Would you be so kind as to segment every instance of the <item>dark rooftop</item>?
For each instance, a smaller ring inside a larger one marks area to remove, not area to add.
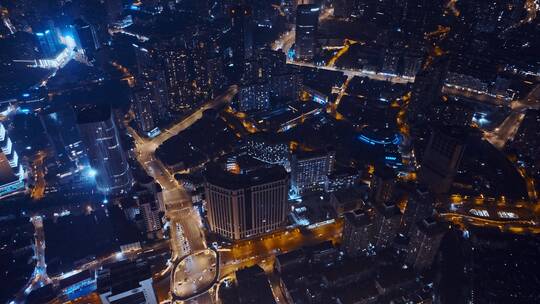
[[[97,285],[97,289],[100,293],[104,293],[108,291],[111,291],[113,295],[117,294],[139,287],[139,282],[151,278],[150,267],[146,261],[138,260],[136,261],[123,261],[106,266],[98,272]]]
[[[211,164],[206,167],[205,176],[206,181],[214,185],[229,189],[240,189],[286,179],[288,175],[284,168],[281,166],[273,166],[265,168],[262,168],[251,171],[246,174],[234,174],[221,169],[217,164]]]

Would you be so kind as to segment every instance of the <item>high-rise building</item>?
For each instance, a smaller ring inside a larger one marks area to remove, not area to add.
[[[400,210],[396,204],[392,202],[385,202],[380,204],[375,204],[375,220],[376,238],[377,238],[375,247],[378,249],[389,247],[393,242],[398,232],[402,218],[402,214]]]
[[[161,53],[146,45],[134,45],[134,49],[137,63],[137,72],[136,76],[138,89],[145,92],[144,94],[150,98],[152,113],[156,125],[168,119],[170,115],[167,108],[168,104],[167,87],[164,70],[162,62]]]
[[[152,285],[153,280],[150,266],[146,261],[140,260],[132,261],[126,260],[107,266],[103,269],[98,270],[96,274],[97,278],[97,290],[102,304],[131,303],[157,304],[157,298]]]
[[[314,59],[316,44],[316,37],[318,29],[318,21],[320,8],[316,5],[310,4],[298,5],[297,10],[296,23],[296,27],[295,50],[297,59],[303,61],[310,61]]]
[[[214,165],[209,165],[206,170],[205,196],[208,213],[208,219],[211,231],[233,240],[237,240],[257,236],[275,230],[284,224],[288,211],[288,175],[284,168],[279,166],[257,169],[244,174],[232,174]]]
[[[94,26],[88,23],[82,19],[77,19],[74,23],[74,28],[76,35],[75,39],[78,46],[83,50],[86,57],[90,60],[94,58],[95,52],[99,47],[98,37],[96,32]]]
[[[467,135],[465,129],[458,127],[448,127],[444,128],[436,128],[433,130],[421,163],[421,167],[419,173],[419,179],[421,183],[429,188],[434,193],[447,193],[450,189],[453,181],[458,169],[465,150]]]
[[[158,208],[150,202],[141,202],[139,207],[144,223],[144,227],[148,237],[151,238],[160,238],[162,235],[161,230],[162,228],[160,216]]]
[[[190,61],[187,50],[182,48],[170,48],[159,53],[164,62],[166,84],[167,88],[168,104],[168,109],[179,112],[191,109],[194,104],[194,94],[192,84],[192,78],[191,71],[189,67]]]
[[[435,199],[433,195],[429,192],[427,188],[420,186],[413,191],[415,192],[409,191],[407,194],[406,200],[406,204],[403,216],[404,232],[406,234],[410,233],[413,226],[419,221],[429,217],[433,215],[434,209],[434,203]]]
[[[269,94],[270,88],[268,83],[251,83],[253,84],[242,85],[238,93],[238,110],[243,112],[247,112],[263,110],[267,110],[270,106],[270,99]]]
[[[107,106],[87,105],[77,107],[77,125],[83,141],[86,147],[90,165],[95,172],[95,176],[98,190],[105,194],[117,195],[126,192],[131,188],[133,181],[129,165],[127,161],[125,153],[121,146],[118,131],[112,116],[111,108]]]
[[[309,151],[311,152],[296,151],[292,153],[290,162],[291,166],[291,183],[293,192],[300,194],[310,191],[320,191],[324,190],[327,176],[333,171],[335,160],[335,151],[329,150],[323,151]]]
[[[417,271],[423,271],[430,267],[434,260],[438,251],[442,239],[446,231],[446,226],[438,222],[433,218],[431,217],[417,222],[410,235],[409,249],[406,258],[406,263],[413,267]]]
[[[441,97],[441,93],[448,68],[449,61],[447,57],[439,58],[434,59],[432,63],[426,62],[424,67],[417,74],[413,85],[410,103],[409,102],[408,119],[412,123],[425,121],[429,119],[429,112],[431,109],[433,104],[437,104]]]
[[[37,39],[39,47],[39,51],[44,58],[52,58],[56,57],[59,52],[63,49],[63,47],[60,42],[56,31],[53,27],[47,26],[41,30],[34,32]]]
[[[372,176],[370,188],[371,188],[371,195],[373,200],[377,203],[381,203],[386,202],[391,200],[394,193],[395,186],[397,178],[397,175],[393,168],[384,165],[376,166],[375,170]]]
[[[270,95],[271,97],[278,100],[295,101],[299,99],[302,85],[302,78],[300,74],[293,70],[292,71],[286,72],[282,74],[273,75],[270,80],[270,88],[271,86]]]
[[[132,105],[132,109],[135,114],[135,120],[137,124],[138,129],[142,132],[146,134],[153,130],[156,126],[156,114],[151,104],[155,103],[154,95],[150,88],[141,87],[137,89],[133,92]]]
[[[244,70],[245,61],[253,55],[253,30],[252,11],[251,7],[244,5],[235,5],[230,8],[231,24],[232,63],[234,66],[233,70],[237,73],[237,77],[241,77]]]
[[[25,186],[24,177],[24,171],[22,166],[19,162],[18,154],[13,148],[12,140],[8,136],[4,125],[0,123],[0,195],[0,199],[18,192],[24,190]]]
[[[224,89],[227,83],[224,71],[223,61],[221,57],[217,55],[209,57],[206,61],[206,67],[208,74],[208,84],[211,90],[211,96],[212,98],[216,97],[219,92]]]
[[[372,214],[363,209],[357,209],[355,210],[344,214],[344,219],[343,238],[342,247],[345,253],[349,256],[369,255],[374,248],[376,241],[376,227]]]
[[[86,158],[86,152],[77,127],[75,114],[72,108],[68,106],[59,106],[51,108],[44,108],[40,115],[40,120],[48,140],[54,152],[55,157],[60,166],[66,169],[71,169],[83,164]]]

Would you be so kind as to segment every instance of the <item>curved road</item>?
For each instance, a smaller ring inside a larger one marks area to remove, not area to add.
[[[155,157],[155,151],[162,143],[190,126],[202,117],[203,112],[208,109],[212,109],[217,108],[231,101],[238,91],[238,86],[233,85],[225,93],[210,101],[188,116],[171,127],[163,130],[161,134],[152,139],[141,138],[132,128],[128,127],[128,131],[135,140],[137,160],[150,176],[152,176],[160,185],[162,189],[161,198],[165,206],[166,217],[168,218],[171,225],[171,240],[172,260],[178,260],[194,252],[205,250],[207,247],[205,241],[202,222],[198,213],[192,206],[191,196],[185,190],[166,169],[160,160]],[[206,293],[196,298],[193,303],[210,303],[211,299],[210,294]],[[187,240],[188,246],[184,246],[180,243],[183,239]],[[176,282],[171,282],[172,287]],[[174,279],[174,275],[170,277]]]

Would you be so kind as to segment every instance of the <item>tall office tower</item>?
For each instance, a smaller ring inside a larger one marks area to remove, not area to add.
[[[391,201],[394,193],[396,180],[397,180],[397,175],[393,168],[383,165],[377,165],[372,176],[370,188],[371,188],[371,197],[375,202],[380,203]]]
[[[98,190],[105,194],[116,195],[126,193],[131,188],[133,181],[129,165],[127,161],[125,153],[120,144],[118,131],[113,119],[111,110],[109,106],[88,105],[79,107],[76,111],[77,117],[77,123],[82,140],[86,147],[90,165],[96,172],[96,181]]]
[[[141,87],[136,89],[133,93],[132,100],[132,109],[135,114],[135,120],[137,124],[138,129],[142,132],[146,134],[153,130],[156,126],[156,116],[153,109],[152,105],[155,101],[154,99],[154,95],[150,88],[145,87]]]
[[[76,39],[77,44],[84,52],[87,58],[91,60],[93,59],[96,51],[99,47],[99,44],[97,34],[93,26],[82,19],[76,19],[73,26],[76,34],[75,41]]]
[[[372,215],[368,211],[361,209],[357,209],[355,210],[344,214],[344,220],[343,235],[342,248],[347,255],[352,257],[364,255],[369,255],[374,248],[376,241],[376,226]]]
[[[410,236],[409,249],[406,258],[406,263],[411,266],[417,271],[423,271],[430,267],[434,260],[438,251],[442,239],[447,229],[443,223],[436,222],[434,218],[430,217],[416,223]]]
[[[40,52],[42,57],[49,58],[53,58],[57,56],[57,55],[63,48],[62,44],[61,44],[55,28],[49,22],[47,25],[39,28],[35,33],[38,43]]]
[[[194,95],[200,100],[207,100],[211,94],[211,90],[207,62],[209,50],[209,46],[207,40],[207,36],[203,35],[202,37],[198,37],[194,38],[195,42],[193,47],[190,51],[191,55],[193,72],[193,87]]]
[[[194,97],[192,83],[191,81],[192,77],[191,72],[189,67],[190,61],[187,50],[180,48],[172,48],[160,52],[164,62],[166,86],[167,86],[168,106],[169,109],[174,111],[179,112],[191,109],[194,104]]]
[[[108,266],[107,267],[96,271],[96,278],[97,290],[102,304],[129,303],[134,303],[157,304],[157,299],[152,284],[153,281],[150,266],[146,261],[140,260],[133,261],[125,260]]]
[[[333,171],[335,160],[335,151],[329,150],[324,151],[312,151],[308,152],[296,151],[291,154],[291,183],[293,192],[300,195],[310,191],[323,191],[325,185],[327,176]]]
[[[25,186],[24,177],[24,171],[22,166],[19,161],[17,152],[13,148],[12,141],[8,136],[4,125],[0,122],[0,195],[0,199],[18,192],[24,190]]]
[[[303,61],[312,61],[315,55],[316,41],[316,37],[318,29],[318,21],[320,8],[316,5],[310,4],[298,5],[296,19],[296,27],[295,50],[297,59]]]
[[[398,232],[402,218],[402,214],[400,210],[396,204],[392,202],[385,202],[380,204],[375,204],[375,220],[376,238],[377,238],[375,247],[378,249],[389,247],[392,243]]]
[[[220,92],[226,87],[227,83],[224,71],[223,62],[222,58],[218,55],[216,55],[211,57],[206,60],[206,68],[208,72],[208,84],[211,90],[211,98],[215,98],[218,94]]]
[[[438,194],[447,193],[450,189],[454,178],[458,169],[466,147],[466,141],[468,137],[465,129],[456,127],[445,127],[444,129],[440,128],[433,129],[433,130],[421,163],[421,167],[419,173],[419,181],[430,189],[434,193]]]
[[[242,85],[239,91],[238,96],[238,110],[244,112],[249,112],[263,110],[267,110],[270,106],[270,101],[269,92],[270,88],[268,82],[264,83],[254,83],[246,85]]]
[[[303,80],[301,74],[294,70],[290,70],[282,74],[273,75],[270,80],[270,86],[271,88],[270,93],[271,97],[278,100],[287,101],[295,101],[299,99]]]
[[[276,51],[266,48],[260,49],[254,52],[254,55],[250,59],[246,61],[244,73],[242,80],[246,82],[255,81],[268,81],[273,75],[281,73],[286,70],[286,61],[285,54],[280,51]]]
[[[419,221],[429,217],[433,215],[434,211],[434,205],[435,199],[433,195],[429,192],[427,188],[420,186],[415,189],[414,192],[407,192],[407,202],[403,216],[403,222],[402,220],[404,231],[402,232],[407,235],[412,231],[411,228]]]
[[[284,224],[288,211],[288,175],[284,168],[279,166],[257,169],[246,174],[233,174],[223,170],[214,165],[209,165],[205,173],[205,193],[208,212],[208,219],[211,231],[233,240],[243,239],[263,234],[276,229]]]
[[[54,152],[55,157],[58,164],[65,169],[75,168],[84,163],[86,158],[86,151],[77,127],[75,114],[72,108],[68,106],[56,106],[58,107],[44,108],[40,114],[40,121],[45,132],[48,140]]]
[[[431,63],[427,62],[425,63],[425,67],[417,74],[413,85],[410,103],[409,102],[408,119],[411,123],[429,121],[429,115],[433,104],[437,104],[440,100],[445,78],[448,70],[449,61],[447,57],[436,57]]]
[[[250,7],[243,5],[235,5],[230,8],[231,24],[232,64],[233,62],[235,72],[237,77],[241,77],[244,70],[245,61],[253,55],[253,29],[252,12]]]
[[[137,80],[137,87],[147,92],[146,94],[151,97],[151,106],[155,124],[165,121],[169,118],[169,112],[167,108],[168,97],[167,94],[168,93],[165,78],[165,74],[162,67],[160,53],[155,49],[148,46],[138,45],[134,45],[134,49],[137,63],[137,72],[136,76]]]

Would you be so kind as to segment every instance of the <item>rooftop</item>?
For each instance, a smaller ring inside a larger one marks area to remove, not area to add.
[[[222,169],[216,164],[211,164],[206,167],[204,175],[207,182],[214,185],[233,190],[256,186],[285,179],[289,176],[282,166],[273,166],[257,169],[244,174],[234,174]]]

